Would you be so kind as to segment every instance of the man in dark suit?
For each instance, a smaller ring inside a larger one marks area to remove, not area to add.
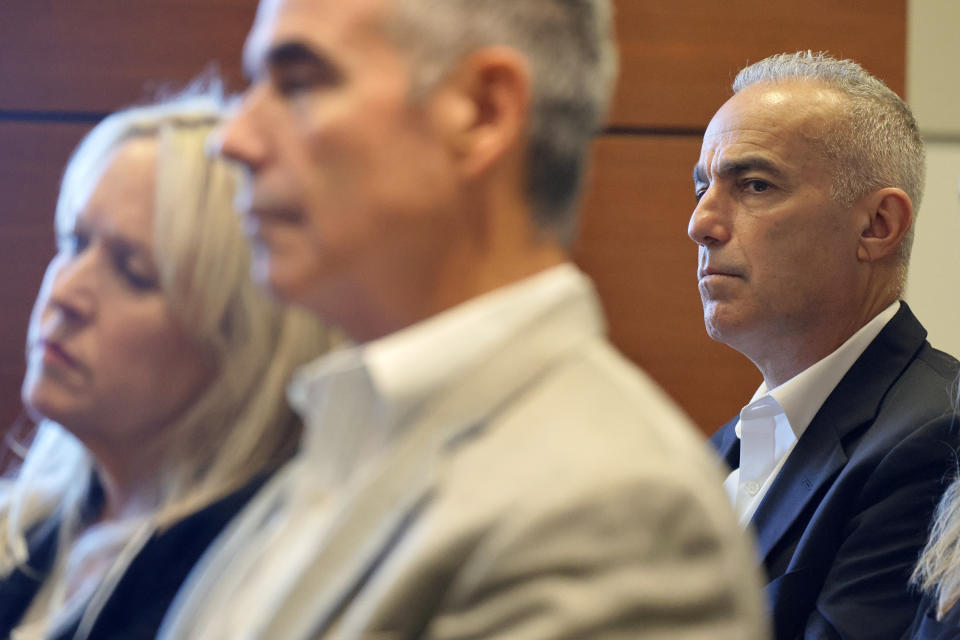
[[[708,334],[752,359],[765,381],[742,411],[711,439],[733,470],[724,484],[743,525],[756,528],[778,638],[898,638],[913,616],[918,601],[906,583],[925,539],[931,514],[955,464],[956,435],[949,390],[958,373],[958,362],[925,342],[926,332],[901,298],[910,251],[913,221],[923,188],[924,150],[914,119],[904,101],[857,64],[807,52],[774,56],[741,70],[734,83],[734,96],[718,111],[708,127],[694,174],[697,202],[687,230],[699,247],[698,280]]]

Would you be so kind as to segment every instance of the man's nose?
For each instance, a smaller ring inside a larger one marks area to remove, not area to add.
[[[262,165],[267,154],[267,146],[261,132],[259,122],[263,104],[264,87],[254,86],[249,89],[221,125],[211,134],[210,147],[223,156],[246,165],[250,170],[255,171]]]
[[[727,207],[719,193],[716,185],[711,185],[703,193],[699,199],[688,223],[688,236],[699,245],[708,246],[727,243],[730,239],[729,218]]]

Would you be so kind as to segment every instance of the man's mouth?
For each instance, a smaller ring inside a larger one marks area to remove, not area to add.
[[[742,277],[741,273],[734,269],[727,268],[706,266],[699,269],[698,272],[698,280],[703,280],[709,277]]]

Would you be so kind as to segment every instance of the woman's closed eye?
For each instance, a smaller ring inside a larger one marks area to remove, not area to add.
[[[158,281],[155,270],[145,257],[141,256],[136,249],[125,246],[119,246],[112,249],[114,267],[126,284],[136,291],[150,291],[158,288]]]

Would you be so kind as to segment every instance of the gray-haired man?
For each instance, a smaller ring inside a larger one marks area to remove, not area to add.
[[[956,438],[949,391],[957,375],[958,361],[928,345],[925,330],[900,299],[909,257],[914,215],[923,190],[924,150],[911,112],[899,97],[853,62],[807,53],[773,56],[741,71],[734,83],[735,94],[715,115],[706,132],[694,177],[698,202],[689,223],[689,235],[700,246],[698,279],[708,333],[752,359],[765,381],[740,414],[717,432],[712,440],[733,470],[724,484],[743,524],[755,527],[768,580],[777,638],[898,638],[913,617],[918,596],[908,591],[908,578],[926,536],[929,519],[955,461]]]

